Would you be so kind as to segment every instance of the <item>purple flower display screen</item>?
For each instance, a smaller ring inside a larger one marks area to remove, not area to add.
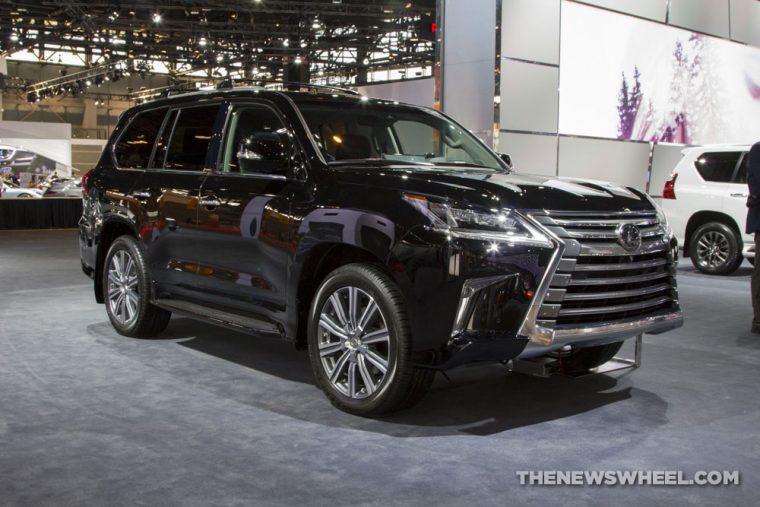
[[[562,13],[562,40],[560,70],[560,133],[565,134],[631,140],[691,144],[731,143],[736,144],[753,143],[760,140],[760,50],[733,42],[570,2],[564,2]]]

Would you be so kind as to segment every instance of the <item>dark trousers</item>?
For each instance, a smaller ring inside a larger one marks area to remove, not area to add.
[[[760,327],[760,248],[760,232],[756,232],[754,236],[755,240],[755,258],[754,265],[751,277],[751,291],[754,316],[753,321],[753,327]]]

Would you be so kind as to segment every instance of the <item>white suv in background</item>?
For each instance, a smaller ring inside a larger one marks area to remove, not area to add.
[[[713,147],[707,146],[683,149],[683,157],[664,185],[662,205],[671,227],[684,251],[698,270],[706,274],[725,275],[734,272],[740,265],[744,256],[754,263],[754,242],[752,236],[744,233],[747,214],[746,202],[748,194],[747,178],[749,146],[727,146]]]

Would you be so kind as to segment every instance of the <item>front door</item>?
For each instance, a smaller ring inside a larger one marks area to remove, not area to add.
[[[242,315],[258,330],[279,333],[284,319],[289,261],[292,254],[292,220],[289,214],[290,198],[299,183],[288,176],[296,156],[293,148],[292,133],[276,110],[263,104],[243,103],[232,105],[228,114],[224,140],[219,155],[217,172],[209,174],[202,185],[195,246],[198,263],[199,280],[205,305],[222,309]]]

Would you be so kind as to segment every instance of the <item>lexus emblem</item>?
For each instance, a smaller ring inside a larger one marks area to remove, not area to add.
[[[636,225],[629,223],[621,224],[617,229],[618,241],[625,250],[631,252],[638,250],[641,246],[642,242],[640,229]]]

